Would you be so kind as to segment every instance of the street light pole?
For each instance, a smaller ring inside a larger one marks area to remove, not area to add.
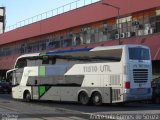
[[[119,35],[118,42],[119,46],[121,44],[120,41],[120,35],[119,22],[119,14],[120,8],[111,4],[107,3],[104,3],[103,0],[102,1],[103,3],[101,4],[105,5],[110,6],[116,9],[117,11],[117,20],[118,18],[117,25],[117,30]]]

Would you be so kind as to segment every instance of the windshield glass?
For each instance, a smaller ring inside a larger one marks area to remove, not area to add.
[[[129,59],[134,60],[149,60],[150,59],[149,50],[150,49],[144,48],[129,48]]]

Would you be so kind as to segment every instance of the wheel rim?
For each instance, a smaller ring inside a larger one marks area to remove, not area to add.
[[[94,93],[92,99],[94,105],[101,105],[102,101],[102,99],[100,93]]]
[[[97,104],[100,100],[99,96],[95,96],[94,100]]]
[[[26,96],[26,101],[30,101],[31,99],[31,97],[29,93],[27,93]]]

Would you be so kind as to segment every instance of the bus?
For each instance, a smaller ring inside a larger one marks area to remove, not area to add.
[[[84,48],[68,50],[51,51],[38,53],[28,54],[23,55],[17,58],[14,69],[7,71],[7,77],[12,79],[12,97],[15,99],[21,99],[25,101],[38,100],[68,101],[78,102],[84,105],[91,103],[94,105],[100,105],[103,103],[122,103],[134,101],[146,100],[151,99],[152,93],[151,86],[152,74],[152,70],[150,50],[147,46],[139,45],[131,45],[104,46],[100,46],[93,48]]]

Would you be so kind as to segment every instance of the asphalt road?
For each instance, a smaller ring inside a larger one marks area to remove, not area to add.
[[[19,100],[13,100],[10,95],[4,94],[0,94],[0,112],[2,117],[7,115],[5,114],[7,113],[12,117],[16,117],[13,115],[18,115],[18,118],[25,119],[29,118],[40,119],[48,120],[54,117],[55,120],[63,120],[61,119],[70,120],[74,120],[95,119],[126,119],[141,119],[141,118],[150,120],[153,119],[160,119],[160,105],[154,104],[148,103],[150,104],[142,103],[128,103],[124,105],[118,106],[120,105],[112,105],[104,104],[101,106],[84,106],[77,103],[62,102],[44,101],[35,101],[28,103],[23,102]],[[128,116],[123,116],[126,115]]]

